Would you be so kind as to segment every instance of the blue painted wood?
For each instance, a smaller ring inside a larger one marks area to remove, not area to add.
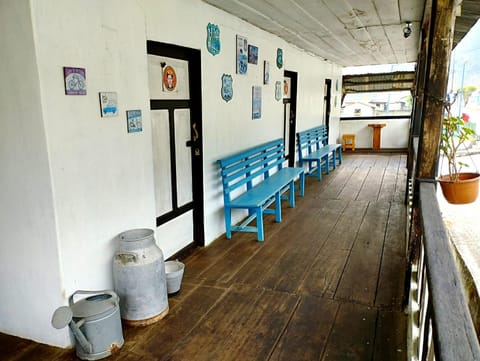
[[[256,232],[258,241],[264,241],[263,214],[275,214],[275,222],[282,222],[281,207],[282,194],[289,190],[289,207],[295,207],[295,196],[294,181],[299,178],[300,196],[304,196],[304,168],[283,167],[285,160],[283,139],[277,139],[238,153],[222,159],[218,160],[221,171],[223,189],[226,235],[229,240],[232,235],[232,231],[247,232]],[[239,225],[232,225],[232,209],[247,209],[249,216]],[[257,227],[247,226],[256,218]],[[273,205],[274,209],[268,208]]]
[[[341,164],[343,160],[342,155],[342,148],[341,144],[328,144],[327,128],[323,125],[315,127],[297,133],[297,146],[299,158],[299,165],[303,167],[306,163],[308,166],[308,171],[307,175],[312,176],[316,176],[319,181],[322,179],[322,171],[324,171],[328,174],[331,167],[335,170],[337,163]]]

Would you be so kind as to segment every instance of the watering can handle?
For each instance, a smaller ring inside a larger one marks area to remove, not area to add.
[[[74,300],[74,296],[77,295],[90,295],[105,294],[109,294],[114,302],[115,305],[117,306],[119,302],[119,298],[117,294],[114,292],[110,290],[91,291],[81,290],[76,290],[69,298],[69,305],[71,306],[75,303]]]

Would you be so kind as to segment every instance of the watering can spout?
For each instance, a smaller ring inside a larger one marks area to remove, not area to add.
[[[85,320],[81,320],[78,324],[73,321],[73,320],[69,322],[69,326],[73,334],[80,345],[87,353],[91,353],[93,352],[93,348],[92,344],[88,341],[83,333],[80,329],[81,324],[83,324]]]
[[[80,329],[80,327],[84,322],[83,318],[77,325],[73,320],[73,314],[71,309],[67,306],[62,306],[57,309],[54,313],[52,319],[52,323],[53,327],[59,329],[63,328],[68,325],[77,341],[86,352],[90,353],[94,350],[92,344],[88,341],[83,333]]]

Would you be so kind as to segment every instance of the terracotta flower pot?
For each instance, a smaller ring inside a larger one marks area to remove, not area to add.
[[[476,173],[460,173],[459,177],[457,182],[451,181],[449,175],[444,175],[440,176],[438,180],[441,186],[443,194],[447,201],[452,204],[465,204],[474,202],[477,198],[478,194],[478,190],[480,175]]]

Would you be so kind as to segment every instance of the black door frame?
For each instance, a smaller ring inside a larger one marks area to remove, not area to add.
[[[193,201],[181,207],[176,204],[176,174],[174,170],[175,164],[172,164],[172,192],[174,195],[172,198],[172,211],[160,216],[156,220],[157,227],[171,220],[192,209],[193,211],[193,243],[197,246],[205,246],[205,240],[204,223],[203,164],[202,107],[201,80],[201,51],[176,45],[147,40],[147,54],[169,57],[188,61],[190,100],[183,101],[169,100],[150,100],[150,110],[157,109],[160,107],[190,108],[190,141],[186,143],[191,148],[192,184],[192,195]],[[172,148],[173,158],[176,150]]]
[[[328,140],[329,132],[330,115],[331,111],[331,103],[332,83],[332,79],[325,79],[324,98],[324,124],[326,128],[327,132],[327,138]]]
[[[284,119],[285,121],[286,104],[290,102],[289,127],[289,135],[288,144],[285,144],[285,147],[288,147],[288,154],[287,158],[289,167],[293,167],[295,163],[296,137],[296,117],[297,95],[297,90],[298,76],[297,72],[286,70],[284,72],[284,77],[288,77],[291,79],[290,88],[290,99],[283,99],[284,109]],[[286,133],[286,128],[284,123],[284,140]]]

